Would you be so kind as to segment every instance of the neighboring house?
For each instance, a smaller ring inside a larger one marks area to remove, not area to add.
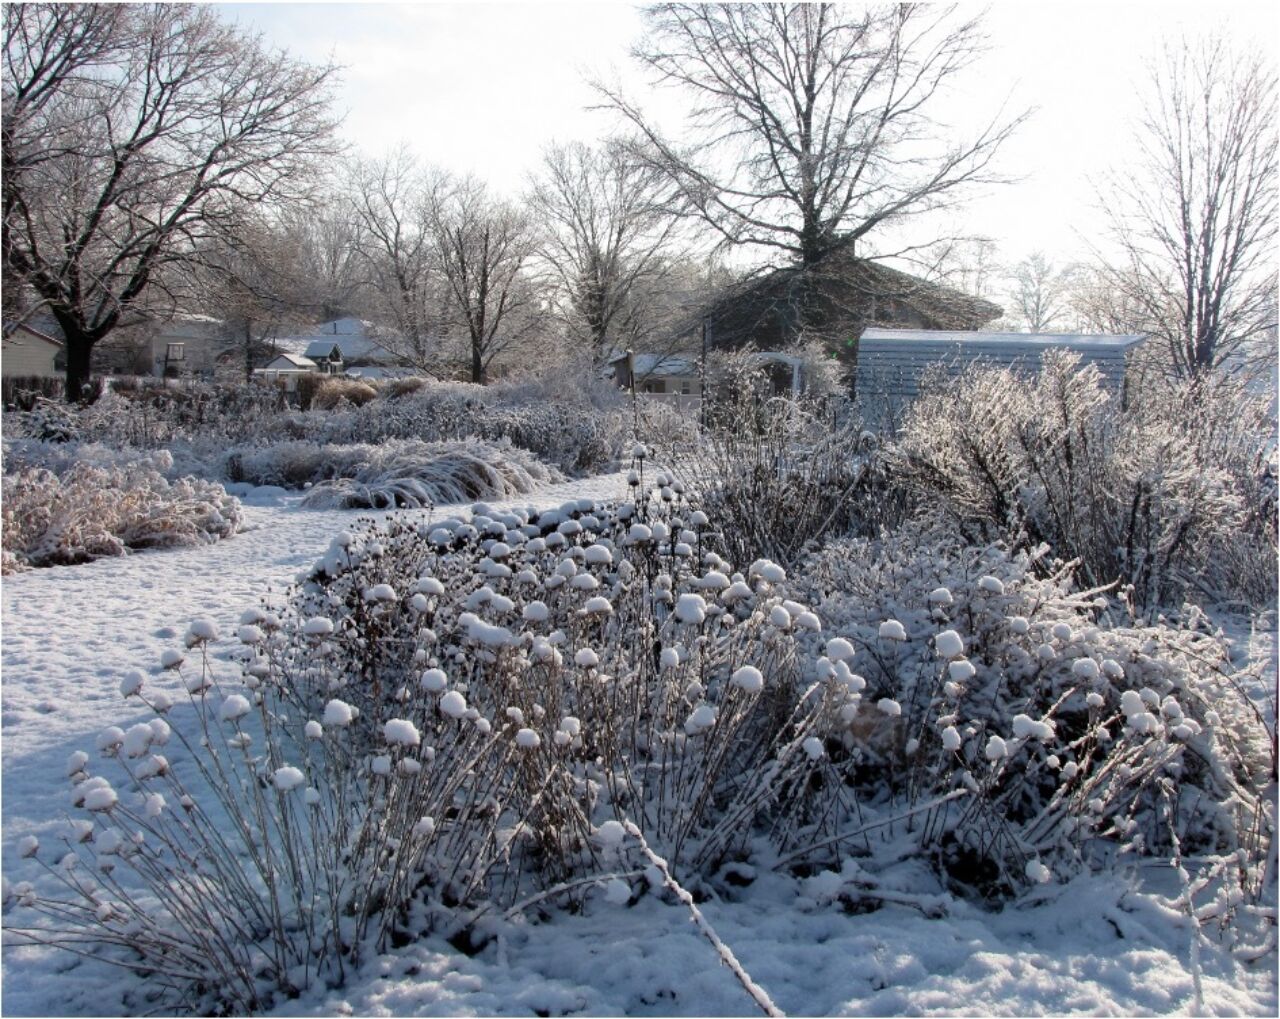
[[[279,350],[311,358],[312,353],[324,349],[327,357],[336,346],[341,365],[347,367],[377,365],[386,366],[398,366],[402,360],[373,338],[373,324],[351,317],[323,323],[303,334],[277,339],[276,346]]]
[[[1123,393],[1128,368],[1144,335],[999,333],[995,332],[868,328],[862,333],[859,345],[856,390],[865,408],[893,414],[919,396],[921,376],[933,365],[952,377],[976,362],[1002,367],[1016,367],[1032,372],[1039,370],[1045,351],[1061,348],[1079,353],[1082,365],[1095,364],[1109,388]]]
[[[658,354],[626,352],[609,360],[608,364],[616,384],[625,389],[635,388],[639,394],[666,402],[685,410],[696,409],[701,405],[703,395],[702,374],[698,359],[682,354]],[[806,385],[802,358],[779,352],[763,351],[750,354],[750,361],[760,369],[767,380],[771,395],[797,397],[804,391]]]
[[[212,317],[196,314],[178,314],[168,321],[155,324],[146,340],[149,350],[150,374],[159,377],[198,376],[213,377],[219,358],[228,345],[223,321]]]
[[[3,337],[0,343],[0,373],[4,378],[27,377],[56,378],[64,376],[66,367],[63,344],[59,340],[40,330],[25,324],[7,324],[3,325]]]
[[[607,364],[612,370],[614,381],[622,388],[638,392],[684,409],[697,407],[701,400],[702,384],[698,365],[695,360],[683,355],[661,355],[628,351],[611,359]]]
[[[320,373],[320,368],[316,363],[305,356],[289,353],[280,353],[267,366],[255,370],[253,375],[268,383],[282,383],[286,392],[292,393],[297,391],[300,376]]]
[[[303,356],[316,364],[320,373],[333,375],[342,373],[344,365],[343,353],[340,345],[331,339],[315,340],[305,350]]]

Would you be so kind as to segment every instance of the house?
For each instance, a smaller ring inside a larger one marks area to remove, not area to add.
[[[154,324],[146,330],[147,363],[151,374],[158,377],[200,376],[212,378],[220,356],[228,345],[223,320],[206,315],[181,313],[166,321]]]
[[[344,360],[341,345],[330,339],[319,339],[309,344],[302,355],[316,364],[320,372],[324,374],[339,374],[343,372]]]
[[[858,352],[856,390],[863,407],[892,414],[919,396],[921,377],[932,365],[952,377],[974,363],[1039,371],[1045,351],[1057,349],[1077,352],[1083,365],[1096,365],[1108,387],[1123,393],[1128,369],[1144,336],[1130,335],[1020,333],[870,328],[862,332]]]
[[[320,324],[303,334],[279,338],[276,342],[277,349],[315,360],[314,355],[324,351],[324,358],[332,365],[339,364],[346,367],[369,365],[396,366],[402,360],[374,338],[375,328],[371,323],[352,317],[347,317]],[[340,361],[330,360],[335,347]]]
[[[670,404],[684,410],[695,410],[700,407],[703,395],[703,376],[699,360],[684,354],[669,354],[635,353],[628,351],[611,359],[608,364],[615,382],[618,386]],[[763,374],[770,395],[796,397],[806,388],[802,358],[780,352],[762,351],[750,353],[748,360]]]
[[[28,325],[19,323],[5,323],[3,327],[3,337],[0,341],[0,374],[6,378],[58,378],[65,374],[66,367],[63,343],[47,333]]]
[[[696,408],[701,401],[702,389],[701,373],[695,360],[684,355],[670,354],[635,353],[628,351],[607,361],[615,382],[622,388],[630,390],[635,388],[637,392],[684,409]]]
[[[262,381],[269,383],[282,384],[287,393],[297,392],[299,376],[320,373],[320,368],[315,362],[304,356],[291,353],[280,353],[266,367],[255,369],[254,375]]]

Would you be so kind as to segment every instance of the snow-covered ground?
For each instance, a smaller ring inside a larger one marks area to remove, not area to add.
[[[1120,875],[1044,887],[1031,899],[992,914],[941,892],[925,867],[906,861],[902,880],[928,898],[928,912],[898,904],[852,915],[810,883],[764,871],[732,901],[712,899],[701,906],[706,917],[780,1008],[792,1014],[1124,1015],[1185,1013],[1275,1015],[1277,1006],[1275,952],[1247,966],[1210,941],[1201,946],[1203,1009],[1197,1007],[1190,963],[1192,934],[1185,915],[1167,906],[1160,893],[1176,894],[1166,872],[1149,867],[1139,894]],[[149,553],[15,575],[3,583],[3,816],[6,877],[35,880],[38,872],[12,850],[22,835],[53,836],[64,822],[65,759],[107,725],[134,721],[116,687],[123,673],[139,666],[156,673],[159,653],[177,643],[190,618],[208,615],[229,633],[240,612],[270,590],[278,592],[325,551],[333,534],[369,512],[301,510],[296,496],[261,488],[245,492],[247,531],[211,546]],[[471,958],[432,938],[369,962],[341,990],[312,990],[279,1014],[436,1015],[518,1014],[747,1015],[755,1006],[679,907],[646,895],[631,907],[609,904],[601,894],[578,916],[557,913],[541,924],[517,916],[480,955]],[[143,987],[125,972],[48,950],[8,945],[3,956],[3,1013],[11,1015],[134,1014],[149,1011]],[[575,497],[622,498],[627,488],[621,474],[546,489],[517,503],[547,506]],[[437,516],[463,509],[443,506]]]

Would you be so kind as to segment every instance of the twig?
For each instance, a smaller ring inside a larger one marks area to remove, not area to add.
[[[950,801],[973,794],[969,789],[957,789],[947,794],[892,816],[878,820],[848,832],[817,842],[779,858],[775,863],[775,869],[824,847],[863,835],[867,832],[933,809]]]
[[[625,824],[628,834],[637,839],[644,854],[661,873],[664,885],[675,894],[688,909],[695,924],[716,950],[724,964],[728,967],[765,1015],[772,1017],[782,1017],[786,1014],[778,1009],[765,990],[755,983],[738,961],[728,946],[722,941],[697,907],[692,897],[672,876],[665,860],[652,851],[638,827],[628,820]]]

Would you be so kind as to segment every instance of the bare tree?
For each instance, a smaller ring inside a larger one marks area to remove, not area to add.
[[[298,302],[298,292],[305,290],[305,273],[300,253],[288,231],[268,217],[249,209],[228,232],[204,238],[184,264],[187,293],[182,295],[183,306],[209,314],[224,322],[225,355],[236,354],[245,383],[252,382],[254,369],[269,359],[276,339],[288,328],[301,324],[309,317],[307,308]]]
[[[423,372],[438,372],[446,295],[437,257],[432,219],[433,209],[438,208],[448,180],[440,173],[421,166],[407,148],[399,148],[382,159],[353,161],[348,172],[346,199],[360,227],[356,244],[369,288],[377,295],[380,317],[390,321],[395,331],[380,337],[379,343]]]
[[[526,270],[539,244],[530,219],[510,204],[493,198],[482,181],[468,177],[437,198],[432,217],[439,263],[448,286],[450,310],[467,346],[471,381],[484,384],[493,359],[530,334],[536,322],[537,296]]]
[[[1105,281],[1117,293],[1114,303],[1139,310],[1139,325],[1164,341],[1174,373],[1197,377],[1220,367],[1275,325],[1275,289],[1277,100],[1275,68],[1258,52],[1236,53],[1220,38],[1196,46],[1186,42],[1166,47],[1160,60],[1150,66],[1152,96],[1140,123],[1140,159],[1109,177],[1101,201],[1121,256],[1106,262]]]
[[[335,122],[328,109],[333,67],[312,67],[294,60],[219,22],[212,10],[200,6],[9,4],[4,9],[3,157],[3,257],[6,273],[32,287],[57,322],[66,340],[68,398],[77,398],[90,375],[90,355],[95,344],[161,294],[164,267],[187,257],[197,241],[247,204],[286,201],[305,192],[314,157],[329,153]]]
[[[1070,308],[1073,284],[1077,269],[1074,265],[1058,266],[1042,252],[1036,251],[1011,267],[1008,273],[1008,297],[1014,319],[1033,333],[1044,332],[1059,324]]]
[[[993,296],[994,282],[1000,271],[996,241],[989,237],[968,235],[943,238],[928,245],[906,259],[922,268],[924,279],[947,286],[974,297],[986,299]]]
[[[650,160],[669,175],[690,207],[726,244],[764,246],[809,268],[840,242],[853,243],[888,223],[953,204],[970,185],[995,180],[988,168],[993,155],[1021,118],[992,120],[974,139],[946,147],[929,141],[942,133],[927,111],[937,94],[978,55],[982,42],[977,19],[956,20],[953,8],[911,5],[764,4],[664,4],[646,9],[650,30],[633,55],[661,82],[688,92],[691,146],[684,150],[664,137],[646,115],[616,89],[597,85],[605,100],[642,134]]]
[[[367,288],[360,256],[360,225],[358,219],[338,192],[331,186],[312,202],[291,205],[282,211],[282,226],[296,253],[297,273],[295,300],[298,310],[313,320],[328,321],[357,313],[367,302]]]
[[[545,153],[541,173],[531,182],[531,205],[545,227],[541,251],[563,298],[563,311],[571,338],[590,351],[593,363],[600,364],[613,348],[646,329],[647,310],[653,306],[640,295],[658,290],[671,269],[670,248],[677,220],[671,210],[671,191],[666,175],[634,155],[627,145],[611,140],[594,149],[580,143],[550,146]]]

